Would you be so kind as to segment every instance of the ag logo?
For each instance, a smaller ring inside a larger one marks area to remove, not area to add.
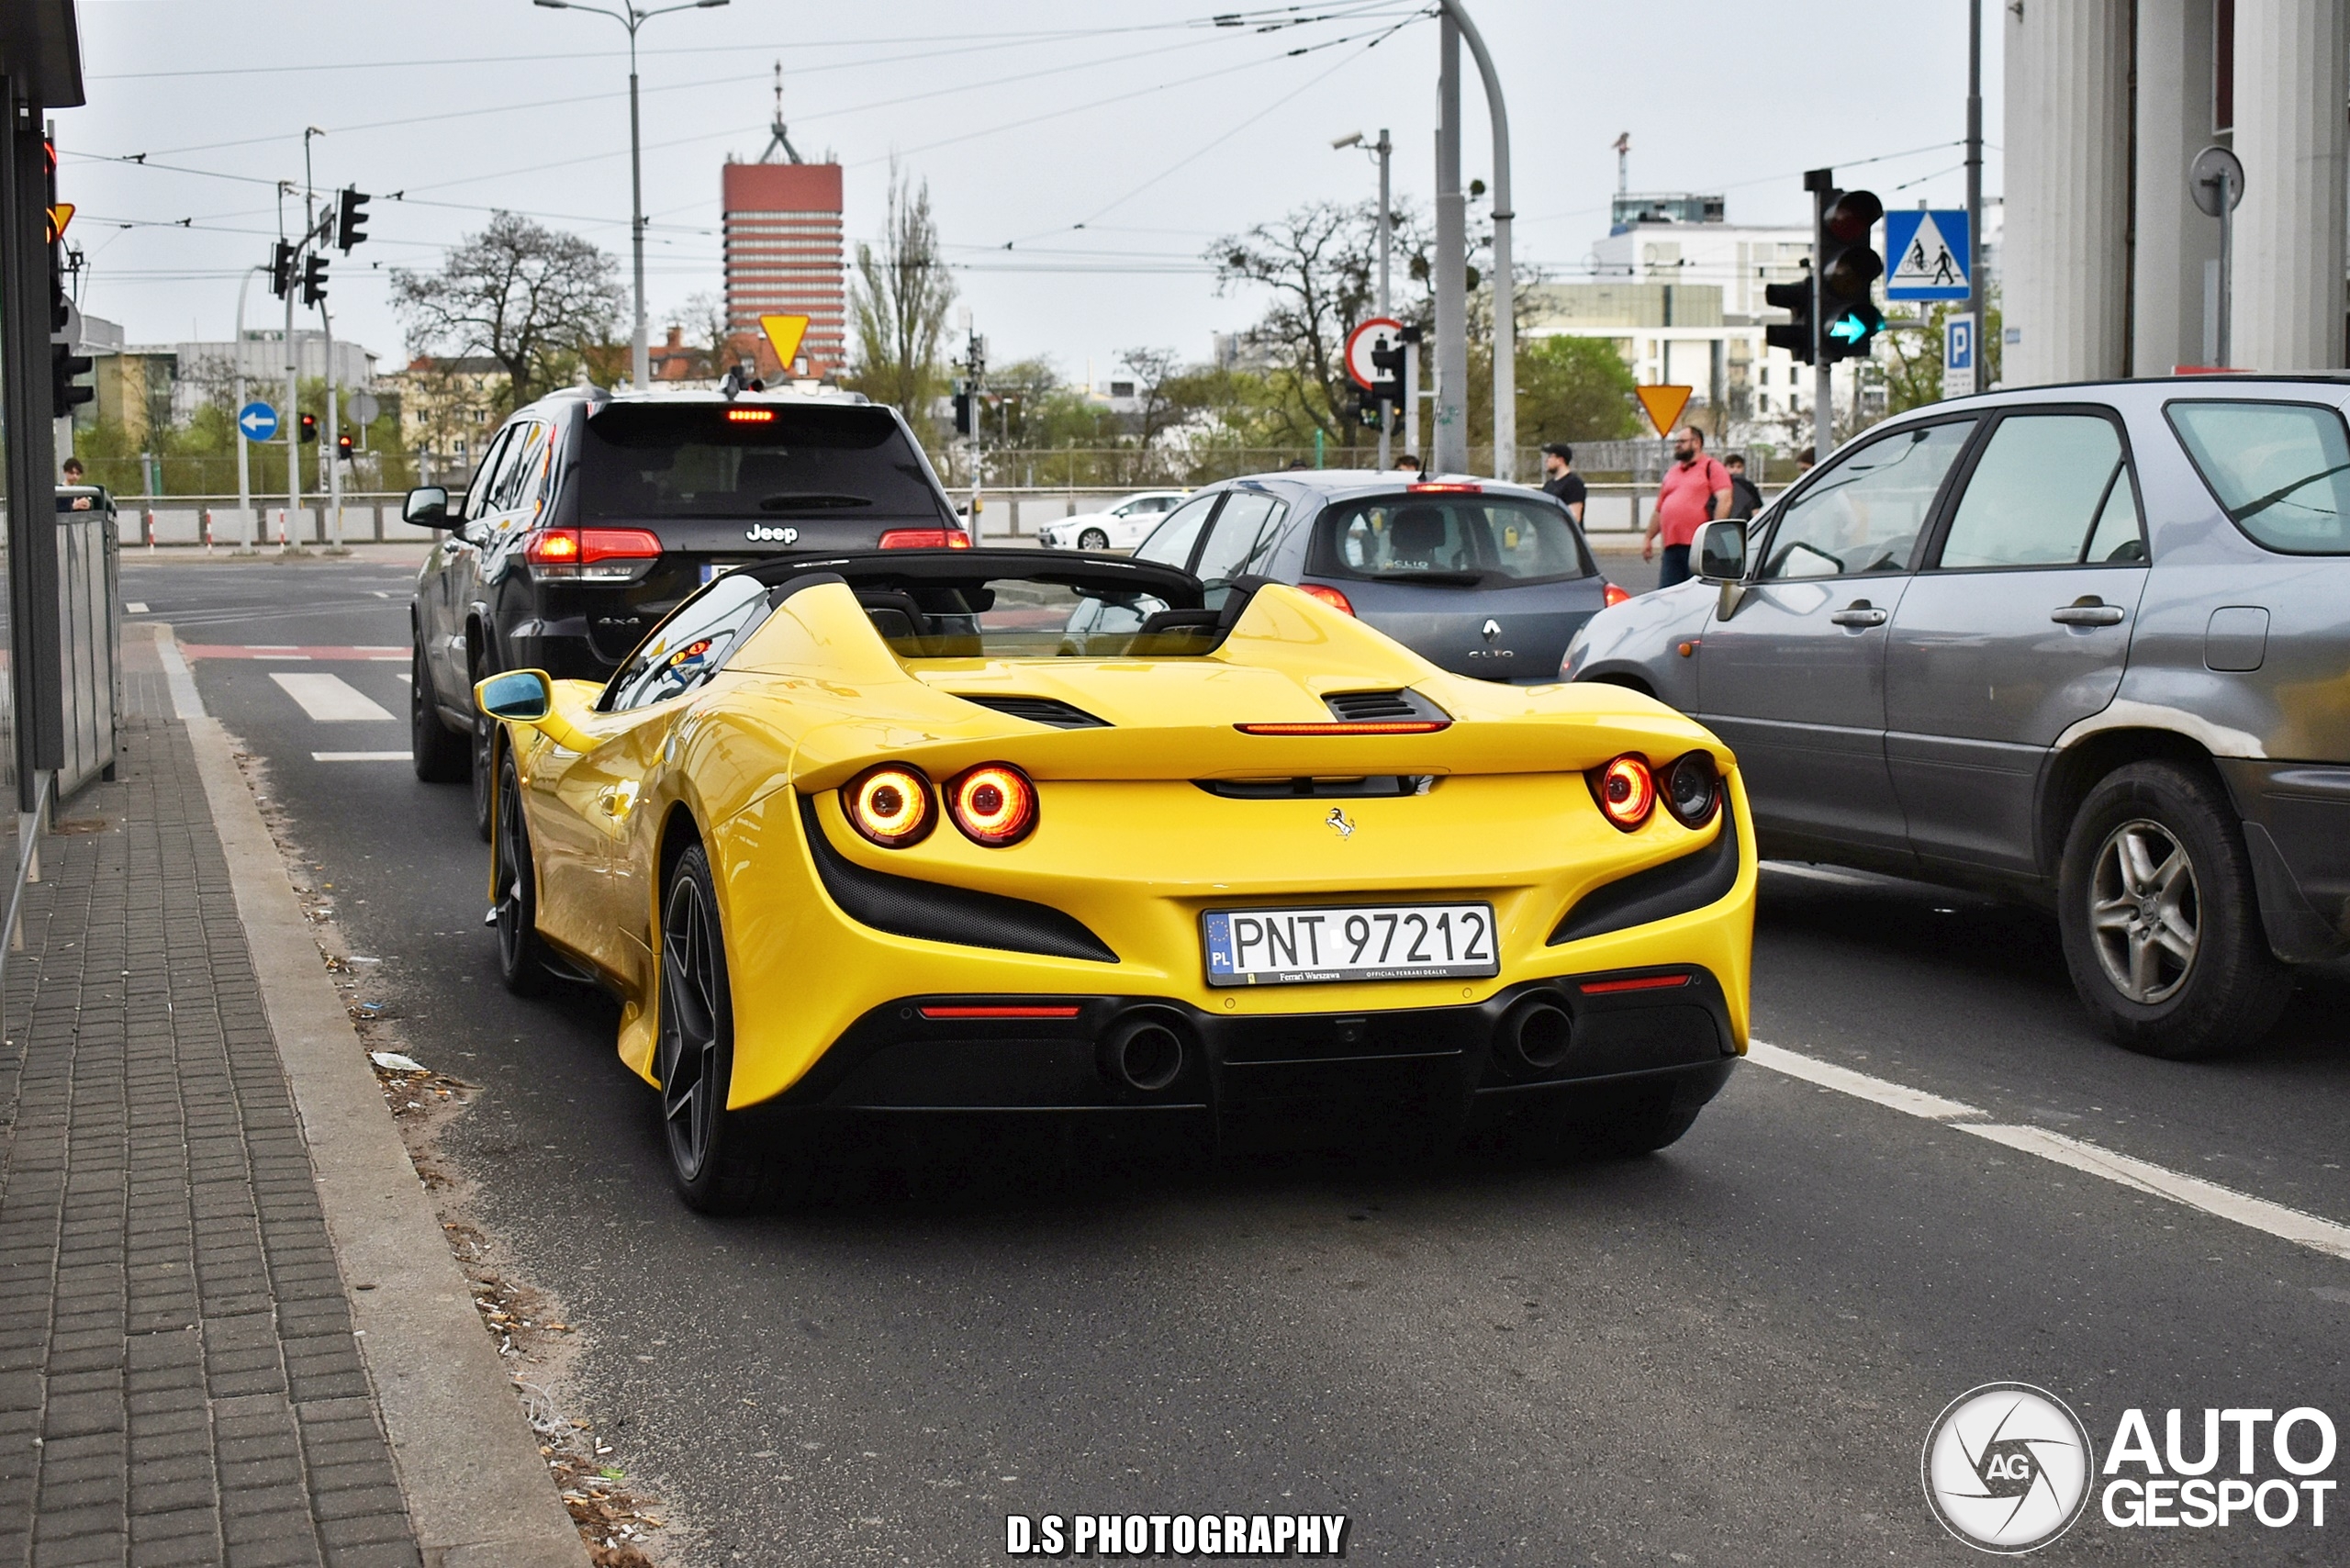
[[[2071,1528],[2087,1506],[2094,1455],[2087,1430],[2067,1406],[2046,1391],[2020,1383],[1997,1383],[1972,1389],[1947,1407],[1930,1428],[1920,1465],[1927,1499],[1940,1523],[1966,1544],[1998,1554],[2021,1554],[2051,1543]]]

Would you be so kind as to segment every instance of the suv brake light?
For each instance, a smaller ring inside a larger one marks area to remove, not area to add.
[[[1450,493],[1483,494],[1483,487],[1481,484],[1451,481],[1431,481],[1409,484],[1406,487],[1407,493]]]
[[[968,534],[959,529],[936,528],[933,529],[901,528],[886,530],[880,535],[878,547],[881,550],[917,549],[968,549],[973,547]]]
[[[550,528],[532,531],[526,537],[524,554],[535,576],[589,581],[627,581],[642,575],[664,552],[660,539],[648,530],[625,528]]]

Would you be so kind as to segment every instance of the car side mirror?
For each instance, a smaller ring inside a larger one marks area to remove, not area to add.
[[[442,487],[424,487],[409,490],[405,498],[402,513],[403,521],[413,525],[443,530],[455,526],[455,521],[450,516],[448,492]]]
[[[501,673],[483,679],[476,688],[476,701],[484,714],[498,719],[532,724],[545,718],[553,710],[552,681],[544,672],[533,669]]]
[[[1742,582],[1747,571],[1747,523],[1740,521],[1719,521],[1707,523],[1700,533],[1697,545],[1697,577],[1707,582],[1718,584]]]

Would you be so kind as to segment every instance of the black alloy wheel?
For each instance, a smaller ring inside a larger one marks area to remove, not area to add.
[[[485,843],[490,841],[495,803],[494,792],[497,722],[481,711],[470,688],[466,695],[467,706],[474,715],[471,740],[471,771],[476,832]],[[470,680],[475,686],[493,673],[479,655],[471,663]]]
[[[2293,978],[2268,947],[2240,824],[2218,778],[2170,761],[2128,764],[2097,782],[2078,810],[2066,840],[2058,889],[2060,933],[2072,981],[2086,1008],[2108,1035],[2128,1049],[2171,1059],[2193,1059],[2251,1045],[2272,1028],[2290,998]]]
[[[494,846],[496,900],[491,913],[498,939],[500,978],[509,992],[534,997],[548,988],[547,951],[535,928],[536,906],[535,871],[516,764],[509,753],[500,759],[497,794],[498,818]]]
[[[676,1186],[688,1206],[701,1213],[724,1214],[795,1198],[805,1188],[805,1165],[778,1158],[725,1104],[732,1079],[733,1019],[723,935],[708,856],[697,844],[680,855],[663,902],[655,1075],[660,1085],[664,1133]]]
[[[1088,528],[1081,533],[1078,542],[1080,549],[1087,551],[1104,551],[1110,546],[1107,533],[1100,528]]]
[[[471,758],[466,738],[450,730],[442,718],[429,665],[420,640],[413,646],[411,676],[411,758],[417,778],[428,783],[454,783],[465,781]]]

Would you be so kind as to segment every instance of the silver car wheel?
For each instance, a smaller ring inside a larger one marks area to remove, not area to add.
[[[2102,968],[2112,985],[2129,1000],[2143,1005],[2159,1004],[2178,991],[2190,975],[2199,943],[2199,901],[2195,871],[2186,849],[2167,828],[2151,819],[2133,819],[2121,823],[2108,836],[2098,853],[2090,890],[2090,930]]]

